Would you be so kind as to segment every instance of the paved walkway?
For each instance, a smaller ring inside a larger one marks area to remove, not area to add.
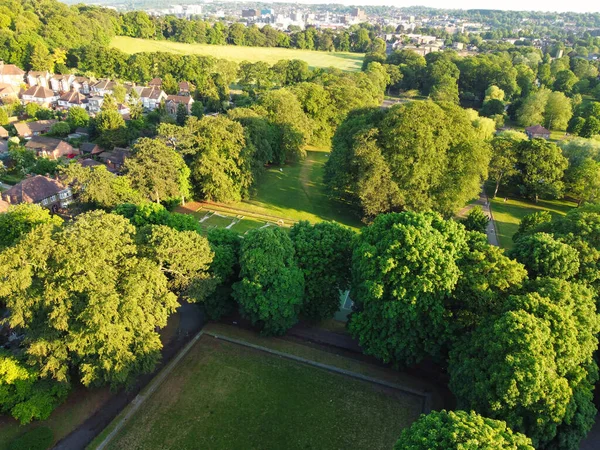
[[[485,193],[482,188],[479,199],[475,202],[469,205],[468,205],[459,212],[458,216],[462,217],[466,217],[469,211],[476,206],[480,206],[483,210],[490,220],[488,223],[486,231],[487,237],[490,244],[495,246],[499,246],[499,242],[497,236],[495,228],[495,223],[493,219],[493,215],[489,199]]]

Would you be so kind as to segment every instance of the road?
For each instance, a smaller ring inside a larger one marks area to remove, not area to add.
[[[472,208],[476,206],[480,206],[485,214],[488,216],[489,220],[486,230],[487,237],[490,244],[495,246],[499,246],[499,242],[497,236],[491,208],[489,199],[485,193],[482,189],[478,200],[462,209],[458,215],[461,217],[465,217]]]

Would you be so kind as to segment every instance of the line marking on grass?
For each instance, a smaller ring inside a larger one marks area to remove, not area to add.
[[[96,450],[103,450],[126,424],[142,405],[157,389],[176,366],[183,357],[184,357],[203,334],[203,330],[201,330],[190,341],[165,368],[163,368],[157,376],[153,378],[147,387],[134,398],[126,408],[128,408],[124,415],[119,420],[113,429],[100,444],[97,445]]]
[[[431,392],[414,389],[368,376],[329,365],[310,360],[291,354],[279,351],[253,344],[240,340],[217,334],[207,331],[205,335],[228,342],[258,350],[288,359],[317,367],[326,370],[358,379],[368,382],[397,390],[408,394],[422,398],[422,413],[427,414],[431,412],[432,396]]]

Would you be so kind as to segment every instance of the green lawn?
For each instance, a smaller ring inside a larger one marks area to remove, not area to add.
[[[410,396],[355,379],[209,337],[204,335],[157,390],[117,435],[107,448],[114,449],[232,449],[291,450],[356,448],[391,449],[401,430],[416,419],[420,413],[421,401],[418,397]]]
[[[306,61],[311,68],[319,68],[334,67],[346,71],[358,71],[362,68],[363,54],[343,52],[327,52],[293,49],[262,47],[251,47],[228,45],[187,44],[168,41],[160,41],[119,36],[110,41],[112,46],[128,54],[143,52],[166,52],[180,54],[198,54],[231,60],[237,62],[246,61],[255,62],[262,61],[273,64],[281,60],[299,59]]]
[[[511,237],[517,232],[520,221],[524,216],[538,211],[547,210],[554,216],[564,215],[571,209],[576,207],[576,203],[565,200],[540,200],[537,204],[528,200],[516,197],[500,190],[496,199],[490,197],[491,207],[496,227],[496,232],[499,239],[500,246],[506,249],[511,249],[514,244]],[[493,186],[490,190],[488,184],[488,193],[493,191]],[[505,197],[508,199],[504,202]]]
[[[326,220],[335,221],[353,228],[357,228],[361,226],[360,220],[352,212],[347,205],[329,199],[326,194],[326,189],[323,183],[323,176],[324,166],[330,154],[326,151],[314,149],[307,150],[307,158],[299,164],[269,169],[262,179],[258,183],[256,192],[251,199],[233,204],[234,207],[256,213],[276,216],[291,219],[295,221],[304,220],[315,222]]]

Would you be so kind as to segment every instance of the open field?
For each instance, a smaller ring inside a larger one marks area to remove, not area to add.
[[[223,220],[217,217],[209,219],[201,225],[206,229],[211,226],[227,227],[237,216],[244,218],[230,228],[242,234],[249,229],[260,227],[268,223],[276,223],[281,219],[286,228],[303,219],[314,223],[325,220],[334,221],[357,230],[361,225],[360,220],[352,212],[347,205],[331,200],[327,197],[323,177],[324,166],[329,154],[327,151],[312,148],[307,151],[306,159],[297,164],[271,168],[267,170],[263,177],[257,184],[256,189],[250,200],[227,204],[190,204],[176,209],[177,212],[192,213],[200,220],[211,210],[222,216],[227,216],[231,218]],[[199,205],[203,208],[198,210]]]
[[[531,201],[513,196],[509,193],[504,192],[501,187],[499,191],[497,198],[493,199],[490,195],[491,208],[499,241],[501,247],[507,249],[511,249],[514,244],[511,237],[517,232],[520,221],[524,216],[540,211],[547,210],[554,216],[564,215],[571,209],[577,206],[575,203],[567,200],[540,200],[537,204]],[[493,193],[493,186],[486,185],[488,194]],[[506,202],[503,201],[507,198]]]
[[[213,450],[238,448],[251,449],[329,449],[352,448],[390,449],[401,431],[417,418],[421,409],[421,399],[397,391],[262,352],[212,338],[205,335],[194,346],[159,388],[127,423],[107,448],[114,449],[153,449],[164,448],[195,449],[200,448]]]
[[[119,36],[111,40],[111,46],[129,54],[143,52],[166,52],[180,54],[196,54],[231,60],[237,62],[246,61],[255,62],[262,61],[273,64],[281,60],[299,59],[307,62],[311,68],[321,68],[334,67],[344,71],[360,71],[364,55],[356,53],[342,52],[328,52],[267,47],[253,47],[226,45],[189,44],[166,41],[160,41]]]

